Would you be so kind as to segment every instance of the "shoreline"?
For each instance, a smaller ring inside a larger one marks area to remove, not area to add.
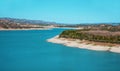
[[[0,29],[0,31],[11,31],[24,30],[49,30],[55,28],[60,28],[62,27],[47,27],[43,28],[29,28],[25,29],[27,28],[19,29],[11,29],[13,28],[7,29],[3,29],[5,28]],[[69,29],[83,29],[81,28],[73,28],[67,27],[69,28],[63,27],[61,28],[64,29],[62,28]]]
[[[0,28],[0,31],[10,31],[23,30],[50,30],[54,28],[53,26],[40,26],[43,28],[37,27],[39,28],[34,27],[28,28],[7,28],[9,29],[4,28]]]
[[[79,48],[84,49],[92,50],[99,51],[108,51],[118,53],[120,53],[120,46],[106,46],[91,44],[92,43],[88,44],[80,40],[75,39],[77,40],[75,40],[63,38],[60,38],[58,37],[59,35],[56,36],[47,40],[49,42],[60,44],[62,44],[66,46]]]

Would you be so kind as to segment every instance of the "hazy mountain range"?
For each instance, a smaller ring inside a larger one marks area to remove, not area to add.
[[[60,24],[55,22],[50,22],[39,20],[33,20],[23,19],[13,18],[3,17],[5,18],[0,18],[0,21],[4,21],[16,23],[23,24],[45,24],[43,25],[47,24],[45,25],[52,24]]]
[[[97,24],[97,25],[101,24],[114,25],[120,25],[120,23],[81,23],[74,24],[70,24],[66,23],[68,24],[62,23],[51,22],[40,20],[35,20],[23,19],[15,18],[3,17],[4,18],[0,18],[0,23],[3,22],[1,23],[5,22],[14,23],[18,24],[16,23],[23,24],[33,24],[46,25],[63,25],[74,26],[78,26],[85,25],[83,26],[92,25],[96,25]]]

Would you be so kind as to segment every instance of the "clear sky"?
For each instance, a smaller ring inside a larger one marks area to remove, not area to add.
[[[21,18],[27,19],[40,20],[49,21],[53,22],[64,23],[72,23],[76,24],[83,23],[93,23],[110,22],[120,22],[120,0],[0,0],[0,17],[4,17]]]

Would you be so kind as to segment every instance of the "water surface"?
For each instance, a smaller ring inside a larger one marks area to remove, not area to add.
[[[38,30],[20,31],[0,31],[0,71],[120,71],[120,54],[117,53],[107,52],[94,51],[82,49],[77,48],[73,48],[58,44],[50,43],[45,40],[49,38],[50,38],[60,33],[66,29],[55,29],[51,30]]]

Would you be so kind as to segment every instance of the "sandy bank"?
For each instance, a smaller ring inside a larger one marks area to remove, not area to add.
[[[113,52],[120,53],[120,46],[104,46],[92,44],[83,43],[83,41],[78,40],[74,40],[63,38],[58,38],[58,36],[56,36],[52,38],[47,40],[49,42],[60,44],[61,44],[71,47],[76,47],[84,49],[94,50],[99,51],[109,51]]]

